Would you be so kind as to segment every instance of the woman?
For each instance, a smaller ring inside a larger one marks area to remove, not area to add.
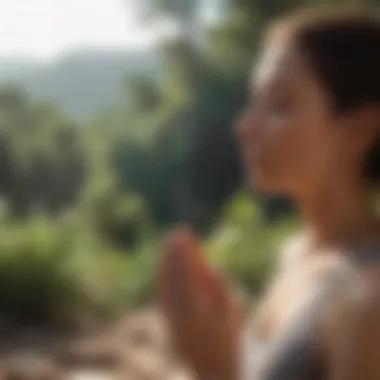
[[[266,38],[262,57],[254,76],[254,98],[241,120],[239,132],[246,168],[256,187],[263,191],[290,195],[299,206],[304,222],[304,228],[281,253],[277,270],[263,299],[256,307],[247,327],[243,325],[241,307],[237,296],[203,260],[201,249],[190,231],[181,230],[168,239],[159,278],[159,293],[162,307],[169,322],[174,340],[184,357],[201,380],[306,380],[312,379],[351,380],[378,380],[380,376],[380,224],[374,210],[374,196],[380,173],[380,21],[360,11],[305,11],[274,23]]]

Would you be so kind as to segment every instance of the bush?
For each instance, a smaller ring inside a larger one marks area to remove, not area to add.
[[[244,292],[250,295],[259,292],[267,279],[280,244],[284,238],[294,229],[294,222],[290,220],[267,227],[260,222],[260,209],[253,201],[246,196],[240,195],[227,205],[224,215],[215,231],[207,242],[208,252],[212,261],[224,271],[227,275],[230,278],[240,286]]]
[[[121,193],[115,184],[112,176],[105,176],[100,176],[89,185],[84,193],[81,205],[81,217],[83,221],[87,223],[94,234],[98,235],[101,240],[108,242],[112,249],[123,249],[127,252],[133,252],[138,249],[142,239],[151,230],[150,218],[142,198],[135,194],[129,193],[130,194]]]
[[[66,231],[55,226],[43,220],[34,219],[19,225],[4,225],[0,227],[0,315],[2,319],[23,323],[30,322],[67,322],[74,317],[73,312],[77,312],[80,305],[84,304],[85,296],[81,282],[81,278],[72,270],[72,239],[66,236]]]
[[[153,296],[154,247],[142,247],[133,255],[126,255],[111,249],[91,231],[79,226],[75,215],[67,215],[69,217],[54,221],[39,217],[17,224],[0,224],[0,322],[43,324],[76,324],[90,320],[107,318],[144,301],[151,300]]]

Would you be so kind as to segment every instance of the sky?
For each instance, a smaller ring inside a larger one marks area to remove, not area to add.
[[[136,11],[133,7],[133,3],[141,0],[25,0],[0,0],[0,56],[28,56],[42,60],[50,60],[70,50],[86,47],[139,47],[150,46],[157,35],[157,31],[151,28],[142,27],[136,16]],[[217,0],[208,0],[214,2]]]
[[[69,50],[89,46],[122,47],[127,46],[131,47],[149,45],[154,38],[154,32],[143,28],[138,24],[132,7],[126,0],[0,0],[0,56],[7,55],[32,56],[42,59],[51,59]]]

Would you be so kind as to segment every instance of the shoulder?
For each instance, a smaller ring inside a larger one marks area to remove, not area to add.
[[[365,379],[376,379],[380,378],[380,363],[378,359],[378,355],[380,348],[380,293],[378,288],[371,286],[371,282],[364,281],[355,292],[352,288],[346,291],[343,298],[335,300],[335,305],[330,305],[330,318],[325,326],[324,337],[331,370],[334,374],[332,378],[348,380]]]
[[[353,318],[348,319],[348,322],[354,318],[368,318],[374,314],[380,312],[380,289],[374,286],[370,280],[366,278],[361,278],[356,281],[344,292],[340,303],[340,307],[337,308],[337,317],[349,316]],[[380,319],[378,321],[380,325]]]
[[[334,309],[337,316],[362,316],[371,315],[375,312],[380,311],[380,279],[378,270],[374,271],[375,268],[359,268],[355,265],[346,265],[346,269],[343,284],[341,284],[340,288],[332,298],[331,302],[335,305]]]
[[[373,283],[370,278],[356,274],[346,284],[330,301],[326,308],[325,316],[324,320],[326,329],[331,339],[338,343],[343,343],[348,339],[355,341],[358,345],[360,340],[368,340],[377,339],[380,347],[380,288]]]

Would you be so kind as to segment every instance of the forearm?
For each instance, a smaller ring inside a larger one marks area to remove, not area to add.
[[[219,358],[215,358],[215,362],[210,365],[205,366],[203,369],[198,367],[195,371],[197,380],[241,380],[242,378],[241,372],[243,360],[242,359],[242,355],[243,353],[241,341],[240,340],[233,344],[232,344],[230,348],[228,353],[226,353]]]

